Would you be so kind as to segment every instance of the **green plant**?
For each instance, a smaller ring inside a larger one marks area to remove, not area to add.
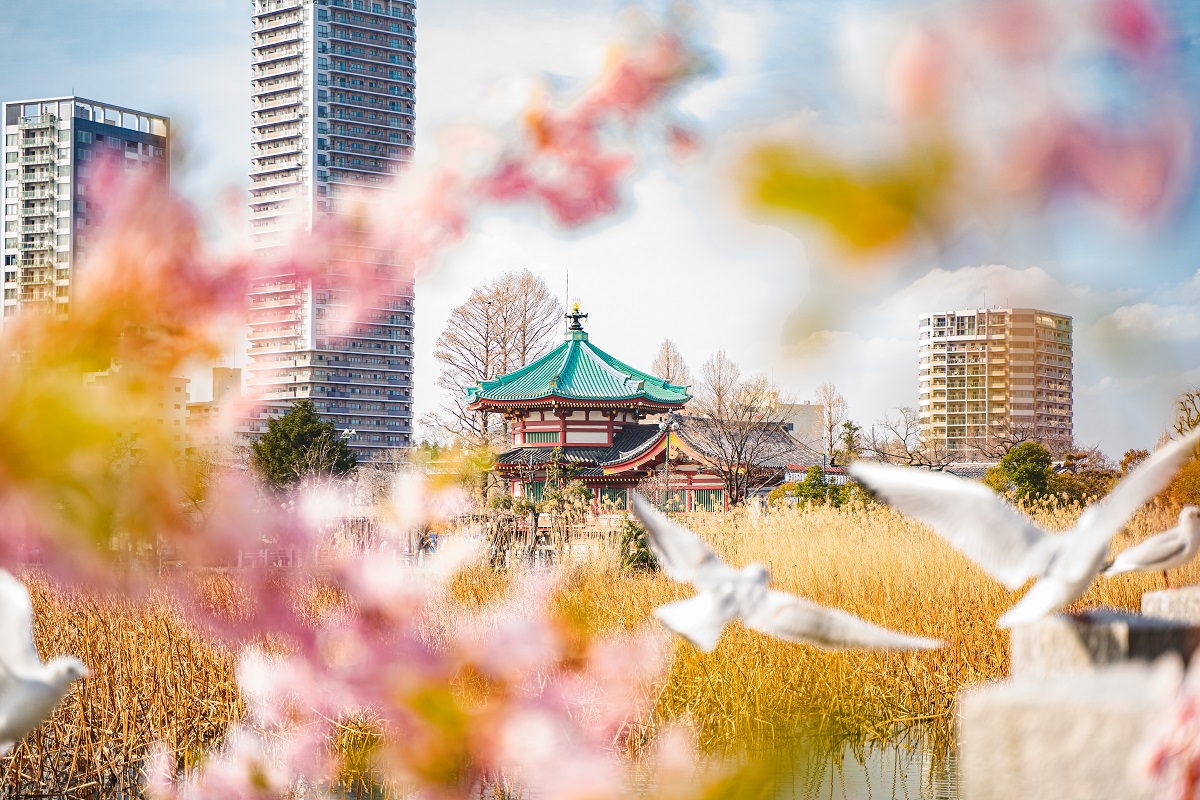
[[[310,476],[321,475],[336,477],[343,476],[354,470],[358,459],[338,433],[334,424],[321,420],[311,400],[297,401],[282,417],[269,419],[266,432],[252,446],[252,464],[259,474],[272,488],[283,489],[293,485]]]
[[[806,472],[804,480],[782,484],[768,495],[768,502],[774,505],[784,504],[789,498],[794,498],[799,506],[812,504],[839,507],[851,496],[849,486],[830,484],[821,465],[812,465]]]
[[[988,470],[985,483],[999,493],[1010,496],[1019,503],[1028,503],[1049,496],[1052,492],[1052,481],[1053,473],[1051,456],[1048,450],[1038,442],[1026,441],[1011,449],[1001,460],[997,466]]]
[[[646,528],[631,518],[625,517],[620,530],[620,543],[621,565],[624,570],[638,572],[656,572],[660,569],[657,561],[649,547]]]

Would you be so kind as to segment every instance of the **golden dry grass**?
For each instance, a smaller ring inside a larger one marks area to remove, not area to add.
[[[34,610],[36,642],[43,657],[75,654],[92,668],[92,677],[76,684],[51,718],[20,744],[2,764],[2,785],[16,796],[51,788],[79,797],[108,797],[136,789],[141,778],[139,770],[150,743],[164,742],[181,765],[194,765],[243,713],[233,675],[234,655],[189,625],[173,604],[159,599],[139,604],[115,598],[100,599],[66,594],[32,573],[21,576],[29,586]]]
[[[684,715],[693,721],[705,749],[724,750],[761,746],[802,733],[829,737],[840,742],[886,741],[919,728],[935,747],[949,744],[953,696],[963,686],[1003,677],[1008,667],[1008,637],[994,623],[1017,599],[926,528],[886,508],[874,505],[847,509],[817,508],[775,511],[761,518],[742,513],[689,521],[733,565],[760,562],[769,566],[774,586],[898,630],[944,639],[945,649],[919,653],[832,653],[768,638],[734,624],[712,654],[704,654],[679,641],[647,730]],[[599,629],[631,629],[646,622],[655,606],[687,595],[690,591],[660,576],[624,574],[614,568],[578,569],[565,586],[576,605],[594,608]],[[1162,588],[1161,576],[1143,574],[1098,580],[1078,607],[1105,606],[1137,610],[1142,592]],[[1114,552],[1174,522],[1171,514],[1145,512],[1114,543]],[[1080,510],[1038,509],[1033,515],[1050,529],[1063,529],[1074,523]],[[1191,583],[1200,578],[1193,564],[1173,578]]]
[[[888,741],[917,728],[935,749],[949,744],[953,695],[964,686],[1002,677],[1007,669],[1007,636],[994,621],[1018,599],[926,529],[883,507],[817,508],[694,518],[687,521],[735,567],[755,561],[769,565],[775,586],[899,630],[944,639],[949,645],[940,651],[906,654],[831,653],[775,640],[731,625],[715,652],[706,655],[677,639],[651,715],[637,724],[634,751],[652,740],[663,725],[687,718],[706,750],[726,752],[775,745],[799,735],[818,736],[838,745]],[[95,668],[96,677],[77,685],[53,717],[1,764],[0,782],[10,791],[73,787],[75,796],[108,796],[137,784],[139,764],[152,741],[166,742],[182,766],[196,763],[243,711],[233,678],[234,654],[188,624],[172,604],[161,599],[142,603],[65,594],[35,575],[25,575],[34,601],[37,643],[44,656],[73,653]],[[564,619],[585,625],[588,633],[628,632],[651,624],[654,607],[687,596],[690,590],[661,576],[622,571],[614,551],[600,546],[585,559],[562,566],[555,604]],[[514,576],[478,564],[459,572],[445,589],[433,618],[438,625],[483,609],[510,593]],[[1162,588],[1161,576],[1153,574],[1099,580],[1079,605],[1137,609],[1142,592]],[[344,595],[315,582],[306,597],[296,598],[314,622],[347,609]],[[1145,512],[1114,543],[1114,552],[1173,523],[1172,514]],[[216,577],[206,586],[211,609],[235,615],[241,598],[232,582]],[[346,725],[340,745],[352,753],[376,733],[368,720]],[[1079,511],[1044,509],[1034,513],[1045,526],[1060,529],[1072,525]],[[1200,583],[1200,568],[1194,564],[1172,576],[1177,583]]]

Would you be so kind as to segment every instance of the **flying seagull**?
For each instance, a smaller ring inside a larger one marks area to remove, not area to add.
[[[981,483],[938,472],[860,461],[850,464],[849,474],[887,503],[924,523],[1012,591],[1019,588],[1030,578],[1038,579],[1028,593],[998,621],[1002,628],[1035,622],[1079,599],[1105,564],[1111,539],[1143,504],[1160,492],[1191,457],[1200,439],[1200,428],[1184,438],[1167,444],[1149,457],[1114,487],[1104,500],[1086,508],[1071,531],[1050,535]]]
[[[9,573],[0,568],[0,755],[6,753],[19,741],[46,719],[66,694],[73,682],[88,675],[88,669],[79,659],[71,656],[59,657],[44,664],[39,656],[33,637],[33,612],[29,594],[25,586]]]
[[[1200,548],[1200,506],[1185,506],[1180,513],[1178,524],[1174,527],[1148,538],[1139,544],[1120,553],[1103,573],[1108,576],[1137,571],[1161,571],[1169,589],[1168,570],[1184,565],[1194,558]]]
[[[806,643],[826,649],[933,649],[943,646],[940,641],[898,633],[872,624],[850,614],[820,606],[792,595],[768,589],[769,574],[764,566],[755,563],[737,571],[726,564],[693,532],[673,522],[653,508],[641,495],[633,493],[633,510],[646,527],[648,543],[664,573],[676,581],[692,583],[699,591],[694,597],[659,607],[654,614],[667,627],[707,653],[714,649],[726,624],[739,618],[750,628],[788,641]]]

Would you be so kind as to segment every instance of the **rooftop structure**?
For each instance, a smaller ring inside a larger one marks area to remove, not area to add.
[[[65,315],[71,304],[74,274],[84,256],[95,219],[96,199],[88,193],[88,168],[103,156],[121,163],[127,171],[148,170],[169,180],[169,119],[159,115],[72,96],[45,99],[3,102],[0,116],[3,126],[4,175],[3,306],[0,325],[13,320],[20,310]]]
[[[212,395],[210,400],[189,402],[186,405],[187,446],[189,451],[222,455],[238,443],[234,428],[237,423],[236,415],[240,411],[242,372],[240,368],[214,367],[212,371]]]
[[[922,314],[919,324],[919,429],[924,440],[964,459],[991,458],[1013,440],[1036,439],[1056,450],[1070,445],[1073,432],[1072,377],[1072,322],[1069,316],[1028,308],[998,308]]]

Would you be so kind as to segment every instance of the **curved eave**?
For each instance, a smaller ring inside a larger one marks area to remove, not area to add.
[[[607,408],[622,409],[631,407],[659,411],[677,410],[682,408],[687,402],[671,402],[656,400],[640,395],[618,398],[580,398],[555,394],[536,398],[508,399],[478,398],[465,407],[469,411],[517,409],[525,410],[550,409],[557,407],[586,408]]]
[[[656,460],[659,455],[665,454],[667,441],[665,437],[659,437],[646,449],[632,455],[623,461],[604,465],[603,469],[606,475],[640,469],[645,465]],[[670,442],[673,451],[687,454],[693,461],[705,467],[711,467],[709,461],[694,448],[677,435],[671,435]]]

